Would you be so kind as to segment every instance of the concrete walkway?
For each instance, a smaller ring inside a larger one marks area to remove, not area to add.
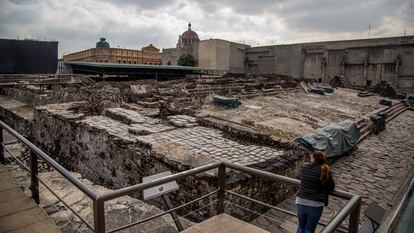
[[[358,145],[358,149],[348,156],[343,156],[331,165],[331,169],[338,189],[345,190],[355,194],[361,195],[362,201],[361,224],[364,219],[363,212],[371,202],[375,202],[387,210],[392,206],[393,200],[401,186],[408,177],[412,169],[414,169],[414,140],[411,139],[414,134],[414,111],[406,111],[388,123],[386,130],[377,135],[370,135]],[[274,210],[270,210],[263,214],[277,221],[273,221],[261,216],[250,223],[274,233],[287,232],[296,232],[297,224],[297,218],[289,216],[283,213]],[[344,205],[346,201],[331,196],[329,206],[325,207],[321,220],[322,223],[328,223]],[[294,195],[278,205],[281,208],[296,212]]]
[[[182,233],[267,233],[269,232],[245,222],[226,214],[222,214],[215,216],[204,221],[194,226],[182,231]]]
[[[56,233],[60,231],[56,225],[43,210],[43,209],[37,206],[33,199],[27,197],[11,175],[7,167],[0,165],[0,233],[6,232],[15,233],[23,233],[27,232],[36,233]]]

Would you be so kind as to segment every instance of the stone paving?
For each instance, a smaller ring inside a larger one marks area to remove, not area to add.
[[[361,219],[363,219],[363,213],[368,203],[375,202],[387,210],[391,207],[393,198],[413,168],[414,162],[414,140],[411,139],[414,134],[414,111],[406,111],[392,121],[387,125],[387,129],[378,135],[372,135],[365,139],[351,155],[343,157],[330,166],[336,182],[337,189],[345,190],[362,196],[363,205],[362,206]],[[288,232],[295,231],[295,224],[297,221],[295,217],[289,217],[282,213],[271,210],[265,213],[266,216],[284,222],[281,230],[279,222],[269,221],[262,216],[253,221],[254,224],[272,232]],[[325,208],[321,221],[326,224],[338,212],[345,202],[331,196],[329,206]],[[279,204],[278,206],[295,212],[294,196]]]
[[[197,119],[197,118],[186,115],[174,115],[172,116],[168,116],[167,118],[171,124],[172,124],[178,127],[191,127],[198,126]]]
[[[108,108],[110,109],[106,109],[106,115],[112,118],[122,121],[123,123],[130,124],[147,124],[152,125],[159,124],[161,120],[142,115],[142,114],[136,111],[123,108]]]
[[[53,104],[42,106],[37,107],[35,108],[39,111],[47,111],[55,115],[57,115],[69,120],[77,120],[83,118],[85,115],[82,113],[75,113],[72,109],[76,107],[76,106],[85,103],[83,102],[68,102],[70,103],[65,103]]]
[[[157,133],[138,137],[138,140],[153,145],[168,142],[177,143],[194,153],[218,160],[225,160],[244,165],[259,163],[264,162],[269,159],[276,159],[283,155],[284,151],[271,148],[270,147],[253,145],[244,145],[228,139],[224,137],[221,131],[215,129],[198,126],[198,127],[179,129],[167,132]]]
[[[106,110],[106,115],[111,118],[120,121],[125,124],[129,124],[130,126],[128,129],[129,133],[137,135],[143,135],[160,132],[171,130],[175,128],[175,127],[169,125],[163,124],[161,120],[156,118],[148,117],[143,115],[137,111],[123,108],[111,108]]]
[[[132,143],[136,141],[136,136],[130,133],[129,134],[128,128],[129,130],[129,125],[123,123],[104,116],[93,116],[91,117],[86,117],[85,119],[78,121],[79,123],[84,124],[97,129],[102,130],[113,136],[118,137],[124,140]]]

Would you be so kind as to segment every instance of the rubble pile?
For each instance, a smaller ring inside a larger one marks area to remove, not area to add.
[[[379,83],[371,88],[370,91],[374,93],[378,94],[384,97],[387,97],[397,99],[403,99],[406,97],[406,93],[404,93],[400,91],[394,86],[388,83]]]
[[[108,108],[118,107],[122,104],[121,103],[125,101],[125,97],[121,94],[120,90],[111,86],[107,85],[105,85],[100,88],[94,89],[94,90],[88,99],[85,108],[90,111],[91,115],[100,115],[104,110]]]

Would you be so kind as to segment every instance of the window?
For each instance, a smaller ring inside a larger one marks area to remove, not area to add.
[[[138,64],[137,63],[134,59],[134,64]]]
[[[105,63],[108,63],[108,60],[105,60]]]
[[[118,63],[121,63],[121,60],[118,60]]]
[[[126,64],[126,60],[125,60],[122,62]]]
[[[128,63],[131,64],[132,62],[130,59]]]

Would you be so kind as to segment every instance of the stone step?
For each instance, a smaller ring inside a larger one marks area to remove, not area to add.
[[[9,198],[9,201],[0,203],[0,217],[1,217],[19,212],[36,207],[36,206],[35,202],[31,199],[29,197],[25,196],[18,198],[16,198],[20,196],[14,196],[17,190],[21,193],[23,192],[20,190],[11,189],[15,192],[11,193],[8,193],[8,195],[13,195],[13,197]]]
[[[186,233],[214,233],[218,232],[235,233],[267,233],[269,232],[258,227],[248,223],[244,222],[229,215],[225,214],[221,214],[216,216],[215,216],[204,221],[181,232]]]
[[[60,231],[53,221],[49,217],[34,201],[34,200],[26,196],[17,184],[14,177],[11,174],[7,167],[0,165],[1,176],[0,183],[0,233],[11,232],[29,232],[56,233]]]
[[[151,124],[157,124],[161,121],[155,118],[147,117],[136,111],[131,110],[123,108],[110,108],[105,111],[105,115],[110,118],[121,122],[125,124],[140,124],[144,123]]]

